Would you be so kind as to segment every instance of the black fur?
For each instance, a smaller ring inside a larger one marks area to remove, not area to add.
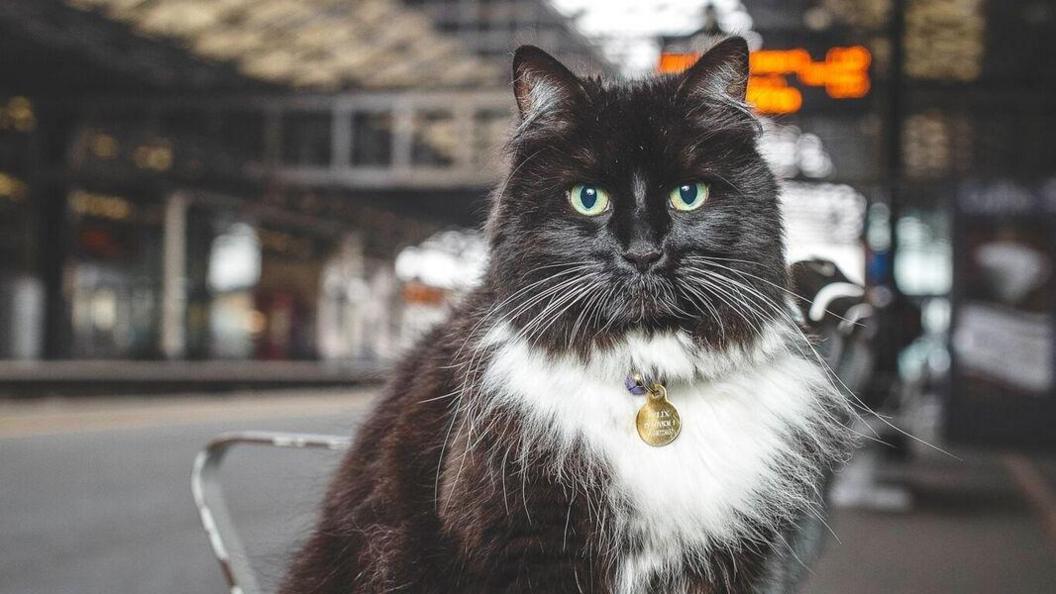
[[[685,74],[625,82],[578,78],[538,48],[521,48],[514,57],[515,91],[522,119],[509,145],[510,173],[494,196],[488,227],[492,255],[484,282],[401,363],[387,391],[332,484],[317,529],[294,562],[281,591],[287,594],[414,592],[611,592],[619,551],[606,543],[605,469],[576,459],[566,463],[565,472],[577,475],[574,488],[550,472],[545,447],[520,453],[518,417],[498,411],[474,422],[489,429],[473,437],[485,441],[470,448],[464,426],[475,399],[485,399],[476,379],[489,354],[477,341],[497,320],[507,320],[537,345],[552,352],[574,352],[584,357],[635,329],[651,332],[684,329],[708,347],[721,348],[752,339],[762,319],[747,315],[734,296],[706,286],[708,275],[719,275],[753,289],[736,294],[753,302],[760,318],[775,318],[786,282],[776,181],[756,149],[757,122],[743,103],[748,51],[744,41],[736,37],[718,45]],[[760,526],[763,544],[743,544],[711,558],[712,580],[701,567],[690,579],[692,592],[750,592],[760,584],[775,535]],[[592,218],[572,210],[566,192],[578,183],[590,183],[609,191],[612,211]],[[710,183],[709,201],[694,212],[676,212],[669,203],[668,193],[680,183]],[[661,258],[644,273],[624,256],[645,250],[657,250]]]

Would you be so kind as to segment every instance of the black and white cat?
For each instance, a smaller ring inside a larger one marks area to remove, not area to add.
[[[293,563],[282,590],[285,594],[413,592],[533,592],[692,593],[793,591],[810,522],[820,511],[822,476],[847,453],[846,404],[784,306],[786,279],[777,184],[756,148],[758,123],[744,102],[749,56],[744,40],[734,37],[715,46],[684,74],[628,82],[578,78],[540,49],[523,46],[514,57],[514,90],[522,119],[510,143],[510,173],[494,195],[488,227],[492,255],[483,284],[405,358],[332,484],[317,529]],[[624,380],[634,372],[662,383],[681,420],[681,433],[666,446],[649,445],[636,429],[636,414],[650,396],[630,394]]]

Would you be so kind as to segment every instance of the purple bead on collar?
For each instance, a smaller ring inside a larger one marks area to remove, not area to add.
[[[630,393],[636,395],[645,395],[648,391],[645,381],[640,374],[629,374],[625,379],[625,386]]]

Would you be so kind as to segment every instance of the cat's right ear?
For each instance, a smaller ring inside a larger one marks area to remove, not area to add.
[[[516,50],[513,61],[513,83],[515,96],[522,122],[537,118],[544,115],[552,115],[570,111],[580,99],[585,98],[585,91],[580,80],[556,59],[537,47],[525,44]]]

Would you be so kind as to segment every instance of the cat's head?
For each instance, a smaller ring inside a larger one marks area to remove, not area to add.
[[[583,347],[620,338],[630,330],[657,331],[684,329],[713,347],[744,341],[754,335],[763,322],[777,316],[786,282],[783,252],[783,235],[776,181],[755,146],[760,126],[745,103],[749,51],[743,39],[735,37],[717,44],[684,73],[623,82],[578,77],[541,49],[522,46],[514,56],[514,90],[521,119],[509,146],[510,173],[495,195],[488,225],[492,251],[488,280],[496,293],[498,313],[533,340],[551,348]]]

